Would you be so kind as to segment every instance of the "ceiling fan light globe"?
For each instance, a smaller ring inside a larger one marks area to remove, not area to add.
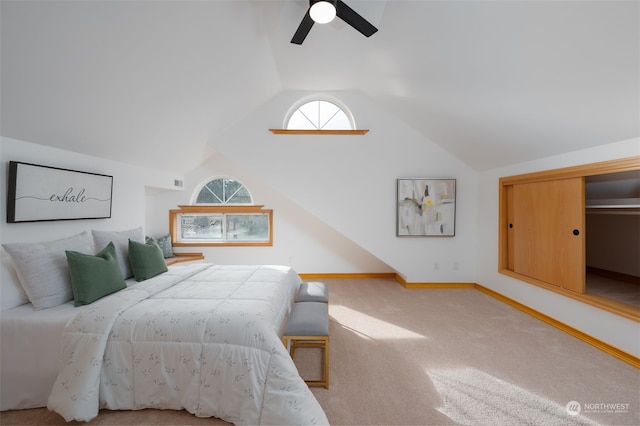
[[[336,14],[336,9],[334,5],[326,1],[318,1],[311,6],[309,13],[314,22],[321,24],[329,23],[335,18]]]

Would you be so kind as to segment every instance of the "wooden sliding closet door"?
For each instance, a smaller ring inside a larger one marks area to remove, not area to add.
[[[580,293],[584,293],[585,284],[584,193],[584,185],[583,178],[571,178],[530,183],[514,184],[510,196],[510,215],[513,268],[514,272],[557,286]]]

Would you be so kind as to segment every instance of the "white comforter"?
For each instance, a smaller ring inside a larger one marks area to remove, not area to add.
[[[99,408],[132,410],[145,408],[184,409],[200,417],[214,416],[236,424],[327,424],[328,420],[319,404],[302,379],[280,339],[279,332],[288,314],[294,293],[300,282],[299,276],[289,268],[273,266],[229,266],[196,264],[178,268],[99,300],[69,321],[64,331],[62,365],[48,402],[48,408],[59,413],[67,420],[87,421],[97,416]]]

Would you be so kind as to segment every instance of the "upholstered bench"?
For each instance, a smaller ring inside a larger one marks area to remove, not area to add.
[[[328,389],[329,385],[329,336],[328,303],[318,302],[297,302],[293,306],[283,334],[283,342],[293,359],[296,348],[322,348],[324,361],[322,380],[304,380],[310,386],[322,386]]]
[[[328,293],[328,287],[326,283],[320,282],[303,282],[299,287],[295,298],[295,302],[319,302],[328,303],[329,294]]]

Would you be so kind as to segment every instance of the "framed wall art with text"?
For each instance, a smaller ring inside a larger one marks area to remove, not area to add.
[[[19,162],[9,161],[9,169],[7,210],[7,223],[84,219],[111,218],[113,176]]]

